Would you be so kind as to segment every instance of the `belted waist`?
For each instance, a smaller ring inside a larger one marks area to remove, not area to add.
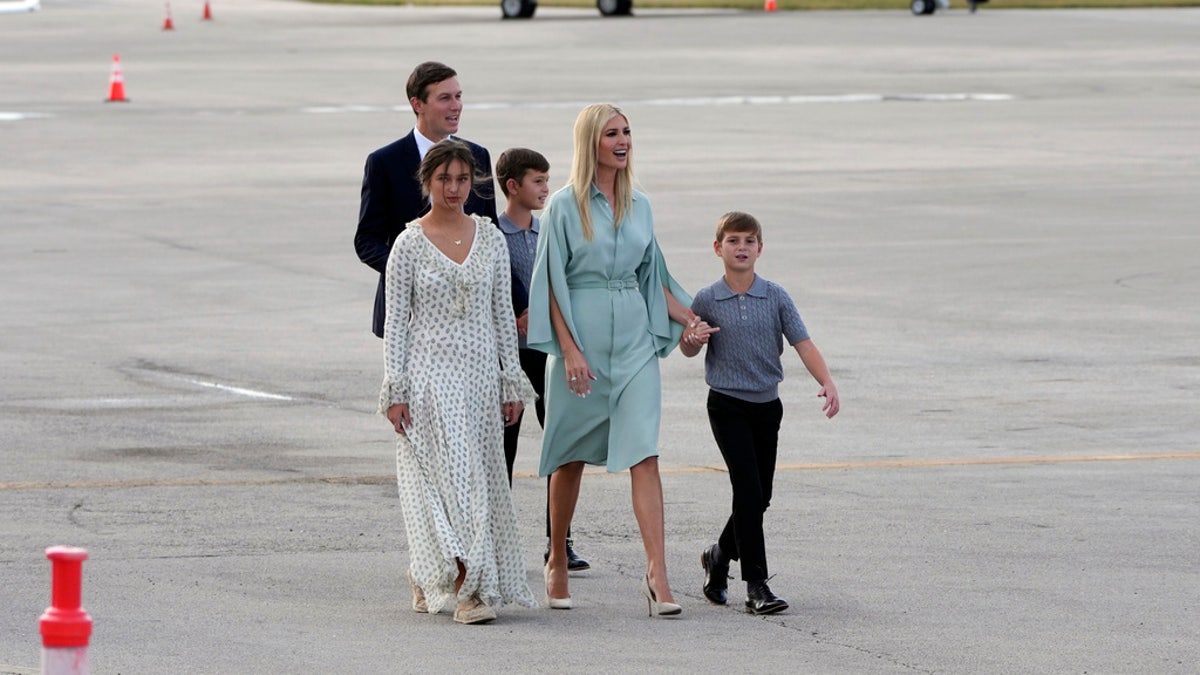
[[[586,281],[570,284],[569,287],[571,290],[580,289],[606,289],[610,291],[617,291],[629,289],[637,289],[639,286],[637,279],[632,277],[624,279],[603,281]]]

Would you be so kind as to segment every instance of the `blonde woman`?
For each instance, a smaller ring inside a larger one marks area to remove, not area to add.
[[[665,564],[663,501],[657,454],[661,404],[661,387],[658,360],[676,347],[684,327],[696,320],[689,307],[692,298],[671,278],[654,236],[652,208],[646,196],[634,189],[631,164],[632,138],[627,116],[612,104],[588,105],[577,117],[574,130],[574,152],[570,183],[551,196],[544,213],[531,286],[527,340],[529,347],[547,352],[546,415],[540,474],[550,476],[551,551],[545,568],[547,605],[556,609],[570,609],[566,534],[574,513],[585,464],[604,465],[611,472],[630,471],[633,508],[644,546],[648,566],[642,584],[650,615],[670,616],[682,612],[671,593]]]

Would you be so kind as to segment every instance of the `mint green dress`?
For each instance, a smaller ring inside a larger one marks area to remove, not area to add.
[[[635,190],[632,207],[619,227],[613,228],[613,213],[604,195],[593,185],[590,202],[594,235],[591,242],[584,238],[572,186],[564,187],[551,196],[543,213],[530,290],[527,345],[547,353],[545,400],[546,418],[539,474],[548,475],[566,463],[578,461],[605,466],[610,473],[622,471],[657,453],[661,413],[661,385],[658,358],[666,356],[677,344],[684,327],[669,320],[664,285],[683,306],[691,306],[691,297],[671,278],[653,232],[653,216],[649,198]],[[550,320],[549,298],[552,289],[566,323],[596,378],[586,399],[569,391],[562,355]]]

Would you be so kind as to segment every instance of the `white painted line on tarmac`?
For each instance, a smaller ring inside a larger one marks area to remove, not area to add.
[[[625,107],[647,106],[662,107],[709,107],[739,105],[790,105],[903,102],[998,102],[1015,100],[1013,95],[999,93],[912,93],[884,94],[864,93],[827,95],[682,97],[619,101],[617,105]],[[590,103],[579,101],[561,101],[557,102],[489,102],[466,104],[464,108],[470,110],[552,109],[579,109]],[[317,106],[301,108],[301,112],[313,114],[337,114],[363,112],[409,111],[408,106],[386,106],[345,105],[341,106]]]
[[[111,397],[100,397],[85,399],[11,400],[0,403],[0,407],[10,407],[33,408],[45,410],[107,410],[145,408],[176,408],[196,405],[196,393],[159,396]],[[241,387],[200,379],[187,375],[163,372],[141,371],[141,379],[170,383],[176,387],[180,384],[212,390],[221,394],[260,400],[295,402],[307,400],[290,396]],[[213,395],[206,395],[209,403],[214,399]],[[220,396],[217,400],[229,400]],[[318,401],[306,401],[325,404]]]
[[[409,109],[396,106],[387,107],[381,106],[353,105],[344,105],[342,106],[313,106],[301,108],[301,112],[313,114],[331,114],[344,113],[367,112],[398,111],[407,110]]]
[[[26,113],[16,112],[0,111],[0,122],[9,122],[26,120],[31,119],[42,119],[50,117],[50,115],[43,113]]]
[[[17,0],[9,2],[0,2],[0,14],[23,13],[37,11],[41,9],[40,0]]]
[[[204,387],[217,389],[221,391],[252,398],[275,400],[290,401],[297,400],[292,397],[284,395],[265,392],[223,384],[192,379],[185,379],[186,382]]]
[[[250,398],[281,401],[293,401],[302,400],[291,396],[251,389],[199,378],[195,374],[178,372],[174,372],[161,368],[149,366],[143,366],[127,369],[138,379],[177,382]]]

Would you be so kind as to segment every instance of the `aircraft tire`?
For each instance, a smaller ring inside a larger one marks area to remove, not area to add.
[[[597,7],[601,14],[605,16],[626,16],[632,13],[633,0],[597,0]]]
[[[504,19],[525,19],[532,18],[536,12],[537,6],[536,0],[501,0],[500,5]]]

